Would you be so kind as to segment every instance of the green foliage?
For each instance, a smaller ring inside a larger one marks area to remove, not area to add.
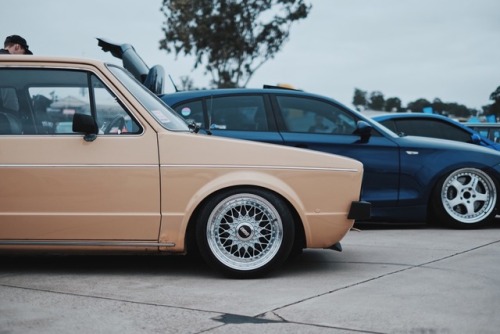
[[[368,105],[370,109],[375,110],[383,110],[385,105],[385,100],[384,96],[381,92],[377,91],[375,91],[370,94],[370,97]]]
[[[423,98],[421,98],[409,103],[408,102],[407,109],[410,110],[412,112],[423,112],[424,108],[432,106],[430,102],[427,100]]]
[[[163,0],[161,11],[165,14],[166,20],[162,28],[165,38],[160,41],[160,48],[176,54],[193,55],[195,59],[194,68],[203,65],[212,78],[212,86],[217,87],[245,87],[248,82],[257,69],[274,56],[288,39],[290,27],[293,22],[306,18],[312,6],[306,4],[301,0]]]
[[[486,115],[496,115],[497,119],[498,118],[500,117],[500,86],[498,86],[495,91],[490,94],[490,100],[491,100],[495,101],[490,105],[482,107]]]
[[[391,97],[391,98],[386,99],[384,109],[382,110],[386,111],[393,112],[398,112],[402,111],[402,102],[399,98],[395,97]]]
[[[496,102],[499,102],[500,104],[500,86],[498,86],[495,91],[490,94],[490,100],[492,100]]]
[[[356,108],[357,110],[361,110],[365,108],[367,106],[368,102],[366,96],[367,96],[367,92],[359,89],[357,88],[355,88],[353,99],[353,104]]]
[[[500,119],[500,101],[498,101],[494,103],[488,106],[487,105],[487,109],[486,114],[489,115],[496,115],[498,119],[499,117]]]
[[[445,104],[446,112],[448,115],[453,115],[457,117],[461,117],[466,118],[470,117],[472,113],[472,111],[464,105],[456,103],[447,103]]]
[[[447,111],[447,107],[446,103],[443,103],[439,98],[435,98],[431,105],[433,109],[434,112],[438,114],[442,114]]]
[[[383,94],[379,91],[374,91],[370,93],[369,101],[367,102],[366,97],[368,93],[365,91],[355,88],[353,103],[357,110],[360,110],[367,106],[372,110],[378,111],[401,112],[405,111],[418,112],[423,112],[424,108],[431,107],[434,113],[446,115],[452,115],[465,118],[478,114],[478,110],[468,108],[464,105],[453,103],[448,103],[442,102],[439,98],[435,98],[432,103],[425,98],[421,98],[408,103],[406,107],[403,107],[400,99],[396,97],[392,97],[385,100]],[[497,102],[490,106],[489,108],[483,107],[486,114],[493,113],[500,116],[500,86],[495,93],[494,91],[490,98],[497,97]]]

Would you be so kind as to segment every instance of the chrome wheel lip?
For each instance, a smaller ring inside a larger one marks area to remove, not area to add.
[[[465,224],[472,224],[480,222],[488,217],[495,208],[497,200],[497,194],[495,184],[488,174],[480,170],[471,168],[464,168],[454,172],[447,177],[443,184],[441,194],[441,202],[446,212],[454,219]]]
[[[236,270],[248,271],[263,267],[275,257],[279,250],[283,241],[283,225],[279,213],[271,203],[262,197],[249,193],[232,195],[220,202],[214,209],[209,217],[206,230],[208,245],[216,259],[226,266]]]

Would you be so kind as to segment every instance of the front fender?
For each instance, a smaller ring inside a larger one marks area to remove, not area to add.
[[[204,200],[213,194],[224,189],[239,186],[253,186],[268,189],[281,195],[294,207],[299,214],[301,221],[305,221],[304,213],[304,206],[296,191],[280,178],[262,171],[244,170],[238,170],[228,173],[227,170],[215,169],[204,170],[200,168],[199,174],[187,173],[181,168],[165,167],[161,169],[162,189],[161,199],[162,219],[160,234],[160,240],[174,242],[176,246],[167,250],[172,251],[184,251],[184,239],[180,237],[184,235],[192,215]]]

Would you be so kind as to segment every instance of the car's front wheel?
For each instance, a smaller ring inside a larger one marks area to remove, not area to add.
[[[438,223],[443,223],[449,226],[459,228],[470,228],[479,227],[487,224],[495,217],[497,200],[497,184],[488,174],[481,170],[474,168],[462,168],[454,171],[440,180],[435,189],[432,202],[433,212]]]
[[[273,193],[262,190],[249,188],[247,189],[235,189],[215,195],[205,203],[198,218],[196,229],[197,242],[202,256],[208,263],[227,276],[238,278],[252,278],[262,276],[283,263],[290,253],[294,238],[294,224],[292,216],[283,200]]]

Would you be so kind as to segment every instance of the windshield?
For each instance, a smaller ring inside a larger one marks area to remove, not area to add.
[[[190,131],[188,126],[185,120],[141,84],[124,69],[114,65],[108,64],[107,66],[115,76],[127,89],[147,110],[165,129],[176,131]]]

